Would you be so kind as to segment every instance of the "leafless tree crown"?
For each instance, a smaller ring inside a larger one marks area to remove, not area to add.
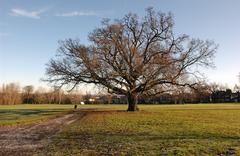
[[[60,46],[58,55],[48,63],[47,69],[48,81],[59,85],[72,84],[72,88],[80,83],[91,83],[105,87],[110,92],[127,95],[130,94],[144,94],[151,95],[160,93],[174,89],[177,86],[191,86],[199,81],[199,67],[209,67],[213,66],[213,57],[218,45],[211,41],[205,41],[198,39],[192,39],[185,35],[176,36],[173,32],[173,28],[174,22],[171,14],[166,14],[154,11],[152,8],[146,9],[146,14],[143,18],[139,18],[136,14],[129,13],[123,18],[110,23],[110,20],[103,20],[101,28],[97,28],[89,35],[89,39],[92,44],[90,46],[82,45],[79,40],[68,39],[60,42]]]

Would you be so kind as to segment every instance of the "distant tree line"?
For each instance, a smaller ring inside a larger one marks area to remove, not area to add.
[[[25,86],[21,88],[19,84],[15,83],[8,83],[10,84],[5,84],[0,87],[0,104],[8,105],[23,104],[78,104],[82,103],[87,104],[127,104],[127,97],[123,95],[118,95],[105,93],[97,94],[83,93],[75,91],[76,92],[65,92],[62,90],[55,88],[48,90],[42,87],[36,89],[31,85]],[[212,84],[198,85],[195,89],[178,88],[173,92],[161,94],[162,95],[147,97],[149,96],[138,96],[138,103],[143,104],[173,104],[196,103],[221,103],[236,102],[240,102],[240,86],[235,85],[235,86],[232,90],[225,86],[218,84],[214,83]]]
[[[0,87],[0,104],[12,105],[17,104],[63,104],[78,103],[82,100],[82,96],[81,94],[71,93],[65,93],[61,90],[54,88],[50,90],[41,87],[35,90],[33,86],[31,85],[26,86],[22,88],[16,83],[11,83],[9,84],[5,84]]]

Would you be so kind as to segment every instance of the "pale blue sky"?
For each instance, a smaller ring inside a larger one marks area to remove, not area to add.
[[[218,52],[215,59],[216,69],[204,71],[210,82],[219,82],[232,86],[238,83],[237,75],[240,71],[240,0],[130,0],[89,0],[85,1],[81,0],[6,0],[0,0],[0,83],[18,82],[22,85],[32,84],[36,86],[43,85],[38,79],[44,77],[45,65],[55,53],[58,46],[57,41],[69,38],[74,38],[78,37],[83,43],[88,44],[87,37],[88,33],[98,26],[99,26],[102,18],[107,17],[112,19],[120,17],[129,12],[133,12],[143,16],[145,12],[145,8],[152,6],[157,10],[164,12],[171,12],[174,14],[176,34],[187,34],[193,37],[197,37],[201,39],[207,39],[214,40],[219,46]]]

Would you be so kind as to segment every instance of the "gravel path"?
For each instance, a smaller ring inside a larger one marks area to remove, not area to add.
[[[39,149],[43,150],[42,152],[47,154],[47,150],[45,153],[44,151],[51,140],[52,135],[53,136],[60,131],[65,126],[77,120],[77,114],[75,114],[79,111],[76,111],[65,115],[48,121],[35,124],[26,126],[10,127],[1,127],[0,130],[0,156],[11,156],[23,156],[32,155],[32,152]]]

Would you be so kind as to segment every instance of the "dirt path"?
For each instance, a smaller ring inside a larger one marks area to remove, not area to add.
[[[0,156],[15,155],[19,156],[24,155],[24,156],[28,155],[32,155],[32,151],[39,149],[44,150],[51,140],[51,137],[58,132],[65,126],[77,120],[77,114],[80,111],[76,111],[69,114],[44,122],[26,126],[10,127],[4,127],[0,128]]]

